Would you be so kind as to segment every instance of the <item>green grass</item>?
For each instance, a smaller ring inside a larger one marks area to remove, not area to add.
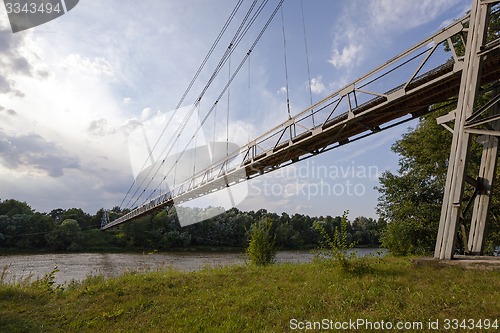
[[[236,266],[185,273],[173,271],[162,271],[147,273],[129,273],[117,278],[90,277],[80,283],[72,283],[63,290],[50,285],[50,277],[34,283],[21,282],[16,284],[0,283],[0,332],[290,332],[290,319],[319,321],[325,318],[341,321],[360,318],[376,321],[424,321],[450,318],[465,319],[500,318],[500,272],[421,266],[414,266],[408,258],[369,259],[370,269],[355,274],[344,271],[330,262],[315,262],[307,264],[281,264],[264,267]]]

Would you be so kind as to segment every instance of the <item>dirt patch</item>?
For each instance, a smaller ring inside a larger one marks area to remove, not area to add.
[[[452,260],[444,260],[426,257],[424,258],[417,258],[412,260],[413,264],[417,266],[421,265],[425,265],[437,267],[448,267],[450,266],[461,267],[465,269],[495,270],[500,271],[500,257],[484,256],[477,256],[455,255]]]

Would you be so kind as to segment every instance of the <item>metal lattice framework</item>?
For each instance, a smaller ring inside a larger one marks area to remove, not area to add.
[[[489,209],[491,193],[498,154],[498,137],[500,133],[498,123],[499,116],[498,102],[500,98],[498,94],[498,83],[489,88],[494,97],[485,105],[477,110],[477,101],[481,91],[487,89],[486,85],[491,82],[487,78],[491,70],[489,63],[491,59],[495,59],[494,68],[500,67],[498,57],[500,46],[500,37],[498,33],[498,27],[491,26],[492,18],[498,14],[500,1],[484,0],[474,0],[472,6],[463,63],[457,109],[437,122],[443,123],[454,120],[453,137],[440,221],[435,250],[435,257],[441,259],[452,259],[454,252],[459,226],[463,226],[464,217],[471,204],[463,205],[463,195],[466,181],[470,182],[475,188],[473,198],[474,202],[470,234],[465,253],[481,254],[483,250],[484,236]],[[466,170],[472,133],[482,135],[483,149],[482,159],[478,177],[474,179],[466,174]],[[493,40],[489,41],[486,36],[494,36]]]
[[[448,101],[459,96],[457,112],[453,112],[439,121],[451,130],[444,122],[459,118],[459,111],[465,91],[465,78],[476,76],[476,88],[472,94],[476,97],[478,88],[500,80],[500,51],[498,38],[487,45],[477,40],[478,30],[486,31],[490,8],[499,1],[475,0],[470,14],[465,16],[384,64],[268,131],[209,167],[196,173],[192,178],[165,193],[154,198],[114,221],[103,225],[102,229],[106,229],[155,211],[205,195],[314,156],[414,119],[432,111],[431,105]],[[490,138],[489,155],[482,157],[487,161],[496,161],[496,125],[484,128],[499,119],[497,106],[499,98],[497,94],[488,105],[474,112],[468,111],[460,124],[455,124],[451,161],[457,156],[457,144],[472,133],[486,135]],[[451,258],[456,229],[448,227],[457,222],[446,222],[446,229],[442,218],[438,237],[448,237],[452,244],[436,245],[436,257]],[[449,182],[456,178],[456,170],[448,173]],[[484,196],[479,195],[478,207],[484,207]],[[443,211],[450,194],[448,182]],[[443,218],[447,221],[457,220],[455,215],[450,219],[448,215]],[[492,162],[488,162],[490,167],[483,172],[491,173]],[[456,180],[463,187],[464,176]],[[471,75],[471,61],[476,63]],[[478,225],[484,222],[478,222],[477,230],[484,230]],[[479,15],[476,8],[481,8]]]

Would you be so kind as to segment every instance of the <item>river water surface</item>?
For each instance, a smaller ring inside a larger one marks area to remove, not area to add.
[[[65,284],[72,280],[80,281],[91,275],[102,275],[106,277],[114,277],[129,271],[137,271],[144,272],[170,268],[185,271],[193,271],[208,267],[217,267],[238,264],[245,264],[248,260],[244,253],[194,252],[171,252],[167,253],[136,254],[130,253],[86,253],[64,254],[0,255],[0,274],[4,274],[3,281],[12,283],[31,276],[31,279],[39,278],[50,272],[57,266],[59,272],[56,273],[55,282],[59,284]],[[276,256],[276,261],[297,263],[310,262],[315,256],[309,251],[279,251]],[[375,254],[379,251],[386,252],[382,249],[355,249],[359,256]]]

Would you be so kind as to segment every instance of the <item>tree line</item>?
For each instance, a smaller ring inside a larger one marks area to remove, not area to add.
[[[175,209],[166,210],[131,221],[106,231],[99,230],[103,213],[103,209],[91,215],[78,208],[64,209],[55,209],[47,213],[36,212],[27,203],[11,199],[0,201],[0,248],[6,250],[34,251],[38,250],[53,251],[100,251],[123,250],[164,250],[190,248],[200,248],[229,249],[246,248],[252,224],[265,218],[271,222],[271,231],[275,236],[277,248],[286,249],[303,249],[317,246],[322,238],[317,229],[318,224],[332,235],[340,225],[341,217],[324,216],[312,217],[301,214],[277,214],[263,210],[243,212],[235,208],[199,223],[184,227],[180,226]],[[381,235],[386,225],[383,219],[376,220],[372,218],[358,217],[349,222],[349,240],[361,246],[379,246]],[[115,207],[108,213],[112,220],[127,212]],[[193,214],[204,214],[204,209],[190,208]]]

